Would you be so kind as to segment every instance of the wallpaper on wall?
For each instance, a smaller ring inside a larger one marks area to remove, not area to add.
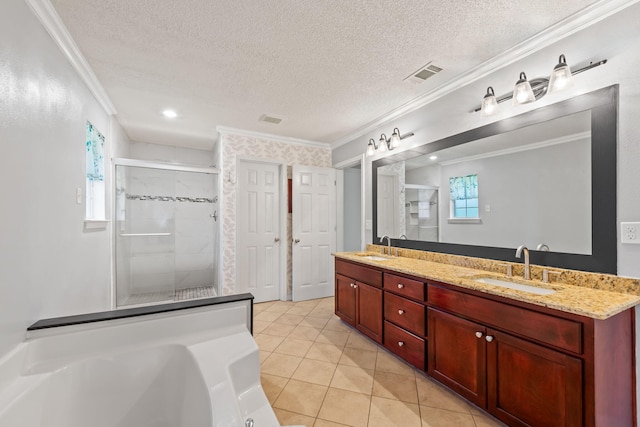
[[[291,164],[321,167],[331,167],[331,151],[329,147],[323,148],[237,135],[223,134],[220,140],[222,147],[222,169],[224,208],[223,232],[224,252],[223,256],[224,284],[223,294],[227,295],[237,293],[236,280],[236,266],[235,262],[236,246],[236,160],[237,155],[286,162],[287,166],[287,177],[291,178]],[[287,282],[288,296],[291,292],[291,274],[292,270],[291,257],[291,230],[292,216],[288,213],[286,234],[287,238]]]

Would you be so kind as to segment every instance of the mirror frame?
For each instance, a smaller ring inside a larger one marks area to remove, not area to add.
[[[592,248],[591,255],[539,251],[531,250],[530,257],[531,264],[592,272],[617,274],[617,153],[618,85],[614,85],[540,108],[410,149],[373,161],[372,166],[372,240],[380,245],[377,233],[377,169],[382,166],[438,151],[462,144],[586,110],[591,110],[591,162]],[[522,262],[515,258],[515,248],[507,248],[409,240],[391,239],[393,246],[403,248],[513,262]]]

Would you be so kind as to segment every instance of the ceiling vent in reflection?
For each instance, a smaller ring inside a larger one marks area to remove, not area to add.
[[[428,79],[443,70],[441,68],[434,65],[430,62],[416,71],[403,80],[417,84],[422,83]]]
[[[260,117],[259,121],[276,125],[280,124],[285,118],[286,117],[271,115],[264,114]]]

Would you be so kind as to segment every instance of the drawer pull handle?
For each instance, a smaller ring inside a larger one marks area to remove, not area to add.
[[[489,335],[488,334],[485,338],[487,342],[492,342],[494,339],[494,337]]]
[[[399,315],[401,315],[405,313],[405,311],[401,309],[399,309],[398,312]]]
[[[475,333],[475,334],[477,338],[481,338],[483,337],[483,333],[478,331],[478,332]]]
[[[403,284],[399,283],[397,285],[398,289],[402,289],[404,286]]]
[[[399,341],[398,344],[399,347],[403,347],[405,343],[403,341]]]

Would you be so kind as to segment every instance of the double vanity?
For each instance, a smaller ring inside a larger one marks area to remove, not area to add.
[[[569,270],[549,269],[532,266],[532,280],[524,280],[522,265],[459,256],[436,254],[403,249],[400,257],[382,254],[383,247],[370,245],[367,252],[335,253],[335,307],[337,315],[360,332],[510,426],[635,426],[634,306],[640,303],[640,285],[637,280]],[[513,271],[512,277],[506,274],[508,264]]]

